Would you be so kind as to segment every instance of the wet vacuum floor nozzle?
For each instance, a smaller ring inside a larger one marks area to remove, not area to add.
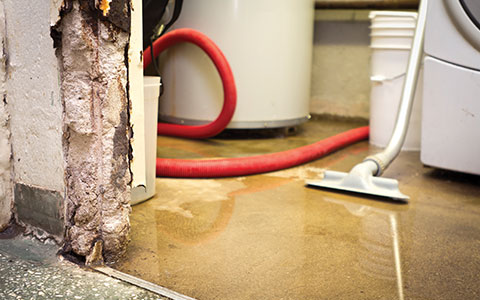
[[[332,171],[325,171],[323,180],[317,181],[306,181],[307,185],[321,188],[369,195],[373,196],[389,198],[389,199],[397,201],[406,202],[409,198],[409,197],[400,192],[398,186],[398,181],[394,179],[375,177],[371,175],[360,174],[352,171],[353,172],[348,173]]]

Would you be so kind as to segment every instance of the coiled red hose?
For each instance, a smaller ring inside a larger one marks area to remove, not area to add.
[[[193,178],[213,178],[249,175],[279,170],[303,164],[319,158],[343,147],[368,138],[369,132],[369,127],[360,127],[325,139],[313,144],[281,152],[249,157],[208,160],[194,160],[166,159],[156,158],[156,175],[166,177]],[[236,88],[232,72],[226,58],[220,50],[208,37],[197,31],[190,29],[178,29],[168,33],[156,40],[153,44],[153,53],[156,58],[164,49],[181,42],[190,42],[200,47],[211,58],[221,77],[224,91],[224,103],[220,115],[211,123],[198,126],[190,126],[162,123],[158,123],[158,134],[190,138],[208,138],[221,132],[228,124],[233,116],[236,104]],[[151,50],[149,46],[144,52],[144,69],[151,63]]]
[[[153,54],[155,58],[164,50],[172,46],[182,42],[187,42],[195,44],[203,50],[210,58],[214,64],[219,74],[222,81],[224,96],[224,102],[221,112],[215,120],[207,124],[195,126],[191,126],[163,123],[158,123],[157,132],[160,135],[164,135],[199,139],[212,137],[224,130],[231,120],[235,111],[237,94],[233,74],[228,62],[223,54],[216,44],[205,35],[193,29],[177,29],[166,34],[157,39],[153,44]],[[151,48],[148,46],[143,55],[144,69],[149,66],[152,61]]]
[[[313,144],[281,152],[248,157],[207,160],[157,159],[156,170],[156,176],[186,178],[211,178],[241,176],[274,171],[296,166],[319,158],[336,150],[354,143],[368,138],[369,132],[368,126],[365,126],[347,131],[322,140]]]

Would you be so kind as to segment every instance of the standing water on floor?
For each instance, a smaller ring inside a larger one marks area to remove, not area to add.
[[[114,267],[122,271],[198,299],[305,299],[338,298],[342,299],[473,298],[480,297],[480,217],[480,177],[435,170],[421,165],[418,152],[403,152],[384,175],[399,180],[401,190],[412,198],[407,205],[353,195],[340,194],[305,187],[304,179],[320,179],[325,168],[346,172],[369,153],[378,151],[365,141],[303,166],[282,171],[246,177],[219,179],[178,179],[156,178],[157,195],[153,199],[133,207],[131,218],[132,229],[131,240],[126,257]],[[250,140],[220,139],[193,141],[162,137],[158,139],[158,157],[204,158],[245,156],[284,150],[308,144],[359,125],[351,123],[327,121],[312,121],[303,126],[297,135],[284,138],[266,138]]]

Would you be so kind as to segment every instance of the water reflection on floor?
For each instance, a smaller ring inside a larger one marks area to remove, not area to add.
[[[131,243],[126,257],[114,267],[123,271],[199,299],[322,299],[327,298],[400,299],[479,298],[480,293],[480,177],[445,172],[423,167],[416,152],[402,153],[384,175],[399,179],[401,191],[411,197],[410,203],[406,205],[335,193],[304,187],[304,179],[320,179],[324,168],[347,171],[369,153],[376,151],[363,142],[307,165],[274,173],[237,178],[208,180],[158,179],[156,198],[134,207],[131,217],[132,229]],[[232,139],[216,139],[208,141],[191,141],[169,138],[159,138],[159,157],[230,157],[271,152],[300,146],[358,125],[346,123],[311,121],[297,135],[282,139],[260,139],[244,141]]]

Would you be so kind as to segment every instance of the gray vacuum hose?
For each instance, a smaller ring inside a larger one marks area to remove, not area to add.
[[[405,140],[414,99],[418,76],[423,56],[425,28],[428,0],[421,0],[417,19],[417,23],[413,41],[406,74],[395,126],[389,142],[386,148],[380,153],[367,157],[364,162],[373,161],[377,166],[377,170],[373,172],[373,176],[380,176],[390,164],[398,155]]]

